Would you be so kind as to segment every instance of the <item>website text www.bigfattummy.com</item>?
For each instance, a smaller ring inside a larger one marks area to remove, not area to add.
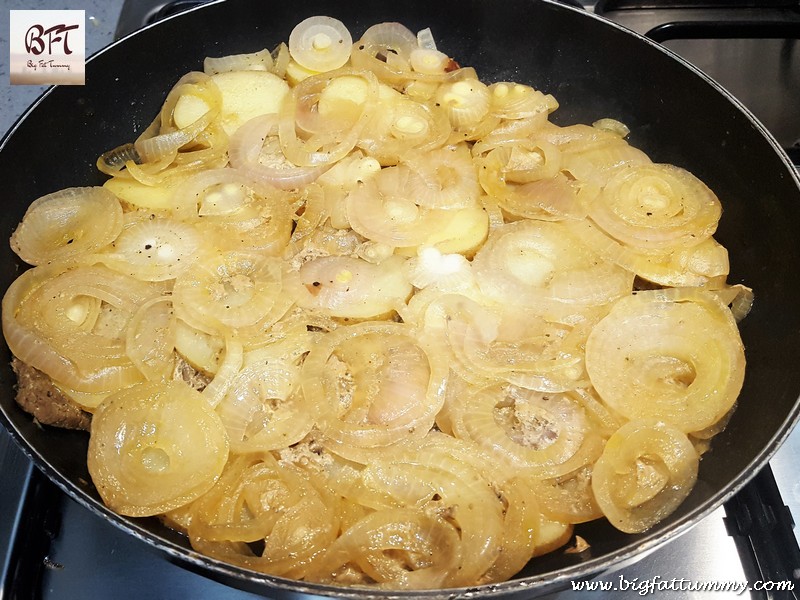
[[[669,579],[656,576],[646,579],[630,578],[620,575],[617,579],[582,581],[571,581],[572,591],[601,592],[631,592],[642,596],[660,592],[732,592],[738,595],[751,591],[764,591],[769,592],[794,590],[794,583],[790,581],[757,581],[752,583],[747,581],[696,581],[680,578],[673,578]]]

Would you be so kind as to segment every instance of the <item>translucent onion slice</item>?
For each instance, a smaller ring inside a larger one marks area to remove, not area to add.
[[[415,35],[402,25],[395,23],[382,23],[368,29],[362,38],[354,44],[350,58],[352,67],[359,70],[368,70],[377,76],[379,80],[411,95],[415,92],[419,83],[424,87],[423,97],[430,98],[431,86],[434,90],[439,83],[456,81],[462,79],[476,79],[477,75],[473,67],[460,68],[455,61],[449,61],[442,72],[426,73],[412,69],[411,54],[419,47]]]
[[[558,108],[558,103],[552,95],[543,93],[527,85],[510,82],[497,82],[489,86],[491,106],[492,112],[505,119],[524,119],[552,113]]]
[[[202,244],[200,233],[193,227],[183,222],[170,218],[156,218],[140,221],[123,230],[109,249],[98,256],[99,261],[116,270],[145,281],[163,281],[173,279],[189,268],[197,255]]]
[[[196,138],[210,125],[221,109],[222,100],[220,91],[210,76],[200,72],[192,72],[185,75],[177,82],[168,95],[156,120],[139,136],[134,145],[139,157],[143,163],[157,162],[163,159],[172,160],[181,148]],[[199,103],[208,108],[200,117],[183,127],[176,126],[174,122],[174,110],[180,98],[186,95],[196,97]]]
[[[645,251],[660,250],[682,246],[692,246],[700,243],[712,235],[716,229],[721,213],[721,205],[715,194],[698,179],[686,170],[671,165],[653,164],[622,169],[608,182],[599,198],[589,207],[589,216],[602,229],[617,240]]]
[[[94,414],[88,452],[88,469],[105,504],[120,514],[132,516],[146,516],[158,514],[186,505],[210,489],[220,475],[228,457],[228,440],[220,420],[196,392],[182,382],[151,382],[132,387],[110,396]]]
[[[11,249],[26,262],[33,265],[38,265],[61,260],[67,260],[83,254],[96,252],[114,241],[122,229],[123,221],[122,208],[117,198],[103,187],[84,187],[66,189],[40,197],[29,206],[20,223],[11,236]]]
[[[229,435],[232,451],[239,453],[258,451],[277,450],[288,447],[302,440],[311,430],[313,423],[311,412],[299,390],[300,356],[310,348],[315,337],[306,331],[297,333],[305,342],[292,340],[291,345],[297,344],[297,348],[288,352],[286,356],[278,356],[275,349],[268,346],[245,355],[243,368],[237,373],[217,409]],[[287,342],[281,345],[285,352],[291,348]]]
[[[353,230],[368,239],[394,247],[416,247],[426,243],[440,231],[453,217],[454,211],[424,208],[417,205],[414,198],[407,193],[410,186],[410,180],[418,176],[403,166],[382,169],[376,176],[358,189],[352,191],[347,197],[347,218]]]
[[[607,234],[589,220],[566,223],[567,227],[578,236],[604,259],[614,263],[646,280],[663,286],[674,287],[703,287],[714,288],[723,285],[729,273],[730,267],[727,249],[711,237],[695,245],[687,247],[679,247],[661,252],[642,251],[636,248],[622,244]]]
[[[325,553],[311,575],[307,579],[324,583],[351,583],[353,567],[357,568],[364,582],[371,581],[393,589],[438,589],[449,586],[456,577],[462,561],[462,546],[459,534],[455,527],[443,519],[430,516],[410,508],[394,508],[370,513],[346,529]]]
[[[125,352],[125,327],[139,306],[162,293],[162,288],[123,275],[101,266],[84,266],[69,268],[61,263],[47,267],[36,267],[24,273],[8,289],[3,299],[3,331],[11,352],[25,363],[45,373],[57,383],[78,392],[105,393],[142,381],[144,377]]]
[[[413,155],[401,162],[418,176],[409,178],[410,185],[408,193],[420,207],[432,209],[457,209],[477,206],[480,190],[477,174],[467,144],[454,145],[420,154]]]
[[[236,54],[219,57],[206,57],[204,60],[204,72],[209,75],[235,71],[248,70],[272,71],[274,67],[274,62],[270,52],[266,49],[252,53]]]
[[[191,324],[200,323],[223,330],[227,328],[243,328],[257,324],[269,315],[282,290],[282,280],[280,262],[275,258],[240,252],[227,252],[212,255],[195,263],[174,282],[173,297],[176,315]]]
[[[293,222],[295,196],[278,190],[243,171],[233,168],[220,169],[209,169],[188,178],[177,187],[174,194],[175,203],[181,205],[180,216],[190,222],[220,250],[247,250],[276,256],[281,252],[290,238]]]
[[[692,288],[637,292],[616,302],[609,314],[595,326],[586,343],[586,367],[593,385],[602,399],[615,411],[629,419],[649,419],[662,421],[684,432],[699,431],[712,425],[724,416],[734,404],[742,387],[745,365],[744,350],[736,323],[730,311],[713,292]]]
[[[313,348],[304,361],[302,375],[302,388],[307,402],[313,409],[316,425],[334,444],[333,449],[344,456],[358,460],[363,456],[357,449],[382,448],[409,436],[418,438],[426,434],[443,402],[442,376],[432,367],[425,351],[421,348],[408,327],[397,323],[368,322],[362,324],[340,327],[327,335]]]
[[[332,71],[345,65],[349,59],[353,42],[350,32],[342,22],[334,18],[325,16],[313,16],[302,21],[294,27],[289,37],[288,47],[291,56],[297,63],[310,70],[318,72]]]
[[[462,79],[458,81],[443,83],[436,92],[436,101],[444,110],[448,116],[453,127],[458,130],[465,130],[477,126],[489,113],[491,95],[487,86],[478,79]]]
[[[504,311],[498,307],[489,307],[461,295],[451,294],[435,299],[427,309],[424,323],[426,334],[444,337],[453,361],[451,366],[460,376],[476,385],[499,378],[526,388],[543,392],[561,392],[571,390],[587,382],[582,362],[583,346],[591,326],[589,322],[573,326],[550,322],[531,312],[517,309]]]
[[[493,449],[503,460],[540,477],[555,477],[567,474],[597,458],[602,448],[598,437],[589,430],[588,420],[581,406],[567,395],[535,392],[511,385],[500,383],[485,388],[465,399],[462,406],[453,414],[453,428],[456,435],[470,439],[486,449]]]
[[[312,182],[324,172],[325,167],[299,167],[290,163],[276,147],[271,153],[266,150],[270,147],[264,143],[271,137],[277,137],[278,119],[276,115],[264,115],[249,120],[239,127],[231,138],[229,153],[231,166],[254,179],[281,189],[293,189]]]
[[[348,155],[356,145],[363,129],[377,109],[378,81],[370,72],[345,70],[333,74],[323,73],[308,78],[297,84],[292,90],[292,97],[283,103],[279,115],[278,132],[281,150],[286,158],[295,165],[307,167],[316,167],[333,164]],[[306,138],[298,129],[299,119],[304,113],[313,112],[314,105],[318,103],[319,96],[332,79],[345,74],[362,79],[366,82],[366,91],[364,101],[358,105],[359,113],[356,117],[343,123],[334,119],[326,119],[327,127],[319,133],[313,133]]]
[[[370,26],[364,33],[356,45],[361,50],[363,50],[385,63],[388,55],[392,54],[404,59],[408,59],[412,51],[419,46],[417,36],[409,29],[400,23],[392,22],[385,22]]]
[[[374,113],[362,132],[358,144],[369,156],[376,158],[383,166],[396,165],[407,154],[414,151],[424,152],[443,146],[450,137],[452,129],[446,114],[440,110],[434,110],[431,105],[414,101],[398,94],[395,98],[380,98],[381,110]]]
[[[208,332],[192,326],[182,319],[177,319],[175,325],[175,347],[180,356],[194,368],[207,375],[212,375],[217,372],[225,350],[225,336],[217,332]]]
[[[132,317],[126,332],[126,351],[128,356],[149,381],[166,380],[174,374],[176,360],[174,352],[176,340],[176,325],[170,297],[157,297],[143,304]]]
[[[333,543],[339,528],[339,519],[331,498],[323,496],[302,474],[280,464],[268,453],[251,453],[234,458],[225,470],[214,488],[192,505],[188,531],[193,548],[207,555],[250,570],[298,579],[304,577],[312,559]]]
[[[446,72],[451,63],[451,58],[447,55],[433,48],[427,48],[422,47],[413,49],[409,56],[409,62],[412,69],[417,72],[434,75],[435,74],[442,74]]]
[[[698,456],[686,435],[668,424],[636,421],[631,421],[620,428],[608,441],[602,455],[595,464],[592,476],[592,488],[597,502],[612,525],[626,533],[639,533],[645,531],[672,513],[689,494],[696,481],[699,463]]]
[[[285,290],[301,308],[315,309],[333,317],[367,319],[388,315],[405,302],[412,292],[411,284],[405,278],[403,268],[404,259],[395,256],[375,265],[359,258],[344,256],[327,256],[308,261],[295,273],[286,276]]]
[[[203,398],[213,407],[216,407],[227,393],[232,384],[234,379],[242,367],[244,351],[242,343],[235,334],[229,333],[225,339],[225,352],[212,379],[205,387],[202,391]]]
[[[589,307],[605,305],[631,292],[633,280],[632,274],[617,266],[603,261],[561,222],[520,221],[496,228],[473,260],[473,268],[481,289],[486,296],[498,302],[514,305],[525,305],[537,311],[540,315],[558,319],[584,311]]]
[[[549,518],[572,524],[582,523],[601,518],[603,513],[596,501],[592,487],[592,479],[593,465],[589,464],[581,467],[570,473],[558,477],[541,479],[537,478],[528,478],[526,482],[536,498],[543,514]]]
[[[537,500],[531,496],[529,480],[521,476],[515,476],[503,484],[501,494],[507,506],[504,516],[503,536],[501,542],[502,551],[490,568],[481,578],[480,583],[487,583],[505,581],[520,571],[530,560],[536,551],[542,518]]]
[[[401,506],[413,506],[424,512],[446,515],[448,521],[456,526],[460,532],[462,547],[462,568],[449,580],[449,586],[456,587],[478,580],[489,570],[501,553],[503,506],[489,480],[470,461],[462,460],[445,452],[429,452],[424,441],[418,449],[411,446],[385,458],[372,461],[363,472],[364,486],[381,496],[389,503],[397,503]]]

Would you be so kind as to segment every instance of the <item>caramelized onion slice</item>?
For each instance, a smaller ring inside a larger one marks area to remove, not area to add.
[[[194,500],[211,488],[221,473],[228,456],[228,440],[223,426],[218,417],[197,392],[181,382],[151,382],[138,385],[109,396],[94,414],[88,454],[88,469],[105,504],[120,514],[132,516],[145,516],[159,514],[182,506]]]

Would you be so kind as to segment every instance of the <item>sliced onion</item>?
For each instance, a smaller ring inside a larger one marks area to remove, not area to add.
[[[442,106],[449,118],[451,123],[455,129],[464,130],[476,126],[489,114],[490,102],[490,93],[488,87],[477,79],[464,79],[453,82],[442,84],[437,91],[436,98],[438,104]]]
[[[176,340],[175,320],[170,297],[159,297],[144,303],[133,316],[126,332],[126,351],[128,356],[145,376],[150,381],[166,380],[171,377],[174,371],[176,361],[174,352]]]
[[[187,179],[175,190],[174,197],[175,203],[181,206],[180,214],[190,221],[218,248],[224,250],[249,250],[271,255],[278,255],[288,242],[293,224],[294,196],[268,186],[243,171],[232,168],[220,169],[209,169]]]
[[[467,379],[479,384],[482,378],[490,381],[499,378],[525,388],[542,392],[565,392],[587,383],[582,357],[585,341],[591,327],[591,322],[571,326],[549,322],[533,313],[519,309],[502,311],[484,307],[467,298],[451,296],[437,300],[438,307],[447,313],[446,336],[456,361],[453,366]]]
[[[122,208],[117,198],[103,187],[66,188],[67,189],[40,197],[30,205],[10,240],[12,250],[29,264],[36,265],[73,258],[80,255],[98,251],[115,240],[122,229],[123,219]]]
[[[334,76],[324,73],[306,79],[293,88],[291,98],[284,103],[281,109],[278,130],[281,148],[285,157],[295,165],[313,167],[332,164],[343,158],[356,146],[362,130],[376,110],[378,93],[378,82],[370,72],[348,71],[348,74],[362,78],[367,82],[367,93],[358,116],[353,122],[346,123],[346,129],[333,128],[303,139],[298,133],[298,115],[302,107],[312,101]]]
[[[299,167],[288,162],[280,153],[262,154],[266,139],[277,134],[278,118],[273,115],[265,115],[253,119],[240,126],[232,138],[229,152],[231,165],[254,179],[282,189],[293,189],[313,181],[324,172],[324,167]]]
[[[440,74],[445,73],[450,65],[451,61],[449,56],[433,48],[427,48],[421,47],[415,49],[411,52],[409,57],[410,65],[414,71],[427,74]]]
[[[441,73],[423,73],[412,70],[410,62],[412,53],[420,47],[417,36],[406,27],[398,23],[380,23],[367,29],[361,39],[354,44],[351,55],[351,63],[354,68],[361,70],[368,70],[375,74],[381,81],[389,84],[398,89],[406,89],[410,92],[414,82],[419,82],[437,84],[444,81],[452,81],[464,78],[476,78],[475,70],[471,67],[461,68],[452,60]]]
[[[282,449],[301,441],[311,430],[313,422],[309,408],[298,388],[300,367],[296,358],[275,357],[273,352],[268,347],[245,355],[245,365],[235,377],[217,409],[229,435],[232,450],[238,453]],[[310,348],[312,337],[308,336],[308,344],[302,344],[306,349]]]
[[[419,206],[431,209],[459,209],[477,205],[480,190],[477,173],[466,144],[458,144],[420,154],[412,155],[402,162],[419,177],[410,177],[408,193]]]
[[[206,57],[204,60],[204,72],[209,75],[227,72],[245,70],[255,70],[272,71],[274,66],[274,62],[270,52],[265,49],[257,52],[229,55],[217,58],[213,57]]]
[[[721,206],[715,194],[697,178],[687,171],[671,165],[655,164],[623,169],[609,181],[598,200],[591,205],[588,213],[595,223],[615,239],[643,250],[658,250],[678,246],[690,246],[698,244],[712,235],[716,229],[721,213]]]
[[[370,26],[361,37],[358,44],[374,54],[381,53],[384,59],[390,53],[406,58],[410,55],[411,51],[419,46],[417,37],[411,30],[399,23],[393,22],[386,22]]]
[[[244,350],[241,342],[235,335],[229,334],[225,340],[225,353],[215,373],[213,378],[202,391],[202,395],[209,405],[215,408],[227,393],[235,378],[242,366]]]
[[[669,425],[662,423],[631,421],[620,428],[608,441],[602,455],[594,466],[592,477],[592,489],[600,507],[613,526],[631,534],[645,531],[672,513],[689,494],[696,482],[699,463],[697,453],[685,434]]]
[[[602,447],[597,436],[589,432],[586,416],[581,406],[566,395],[536,392],[505,384],[498,384],[486,388],[466,399],[453,420],[454,433],[474,441],[486,449],[494,449],[503,460],[540,477],[554,477],[567,474],[597,458]]]
[[[282,289],[280,265],[276,259],[239,252],[229,252],[213,255],[192,265],[190,269],[177,278],[173,291],[173,296],[176,314],[190,324],[205,323],[222,331],[226,328],[244,328],[258,324],[269,315]]]
[[[536,309],[542,315],[558,319],[594,306],[605,305],[630,292],[632,288],[632,274],[615,265],[604,262],[559,222],[521,221],[497,228],[474,258],[473,265],[480,287],[488,297],[507,304],[518,305],[523,304]]]
[[[201,248],[202,242],[199,232],[188,224],[169,218],[157,218],[150,220],[142,220],[123,230],[109,250],[99,255],[98,259],[109,267],[144,281],[161,281],[173,279],[189,268]]]
[[[433,424],[433,420],[442,403],[441,376],[431,367],[427,355],[412,336],[409,328],[398,323],[368,322],[363,324],[341,327],[330,333],[311,350],[303,365],[302,380],[303,392],[314,413],[316,425],[333,444],[332,450],[356,461],[363,456],[361,450],[385,447],[409,436],[418,438],[424,436]]]
[[[553,113],[558,107],[558,103],[552,95],[543,93],[529,86],[520,83],[498,82],[489,86],[492,112],[505,119],[523,119]]]
[[[302,66],[313,71],[320,72],[332,71],[345,65],[349,59],[353,41],[350,33],[344,24],[335,18],[324,16],[314,16],[306,19],[295,26],[290,35],[288,47],[292,58]]]
[[[135,142],[135,147],[141,160],[146,163],[166,158],[172,159],[181,148],[196,138],[202,131],[208,127],[221,109],[221,94],[209,75],[193,71],[181,78],[170,92],[162,108],[161,114]],[[195,96],[209,108],[201,117],[182,128],[176,127],[173,120],[173,112],[179,99],[183,95]]]
[[[347,218],[354,231],[371,240],[394,247],[416,247],[427,243],[439,233],[455,217],[456,211],[420,207],[408,192],[415,185],[424,185],[410,183],[417,175],[405,167],[391,167],[382,170],[378,175],[347,196]]]
[[[592,480],[593,464],[588,464],[572,472],[559,477],[540,479],[528,478],[527,483],[533,491],[543,514],[550,518],[573,524],[583,523],[603,517],[603,513],[597,503],[592,488]]]
[[[586,345],[586,366],[593,385],[605,403],[627,419],[648,419],[662,421],[684,432],[698,431],[711,426],[725,415],[733,405],[742,387],[745,364],[744,350],[736,323],[730,311],[713,292],[690,288],[677,289],[644,291],[618,300],[608,315],[592,330]]]
[[[210,489],[220,475],[228,457],[228,441],[220,420],[196,392],[182,382],[155,382],[141,384],[110,396],[94,414],[88,452],[88,469],[105,504],[120,514],[132,516],[146,516],[158,514],[186,505]]]
[[[310,580],[325,583],[338,583],[342,573],[355,564],[361,573],[364,581],[374,581],[394,589],[436,589],[448,586],[457,576],[462,560],[462,548],[459,534],[454,526],[444,520],[426,515],[414,509],[395,508],[370,513],[345,530],[325,553]],[[351,583],[343,579],[342,583]]]
[[[446,114],[440,110],[435,110],[427,104],[414,102],[402,96],[391,101],[381,100],[382,110],[376,112],[365,127],[359,139],[358,146],[371,156],[379,160],[382,165],[395,165],[407,154],[415,151],[424,152],[441,147],[447,142],[451,133],[451,126]]]
[[[541,529],[540,525],[542,519],[537,500],[531,496],[529,479],[521,476],[516,476],[504,483],[502,490],[503,499],[508,505],[504,515],[503,537],[500,543],[502,551],[490,568],[481,579],[481,583],[487,583],[505,581],[517,573],[529,562],[537,548],[537,538]]]
[[[268,453],[252,453],[236,457],[228,466],[215,486],[192,506],[188,531],[193,548],[207,555],[250,570],[293,578],[303,578],[313,558],[327,548],[334,540],[339,527],[339,520],[329,498],[321,495],[300,472],[280,464]],[[248,542],[259,542],[260,548],[257,552]]]
[[[636,248],[624,245],[604,232],[589,220],[567,223],[568,227],[603,258],[620,266],[646,280],[660,285],[672,287],[685,287],[694,286],[715,288],[724,283],[730,268],[727,250],[711,236],[697,245],[686,247],[680,247],[660,253],[642,251]]]
[[[403,260],[398,257],[374,264],[355,257],[327,256],[306,262],[297,273],[289,276],[285,284],[286,290],[301,308],[318,310],[333,317],[350,318],[375,318],[389,314],[411,295],[412,290],[403,273]]]
[[[377,459],[366,467],[363,477],[366,487],[402,505],[424,507],[433,512],[438,508],[447,512],[448,518],[460,531],[462,547],[462,567],[448,583],[454,588],[479,578],[488,571],[500,555],[503,519],[502,505],[489,480],[469,461],[445,452],[432,451],[424,441],[417,449],[412,445],[384,459]]]
[[[25,363],[45,373],[55,382],[78,392],[105,393],[129,386],[143,380],[143,376],[126,354],[124,330],[131,317],[142,304],[161,294],[162,288],[123,275],[101,266],[81,266],[69,268],[59,264],[49,267],[36,267],[23,274],[9,288],[3,300],[3,331],[11,352]],[[91,308],[94,303],[103,309],[97,312]],[[96,299],[87,305],[85,298]]]

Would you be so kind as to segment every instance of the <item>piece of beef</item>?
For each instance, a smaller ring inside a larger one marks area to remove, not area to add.
[[[15,357],[12,361],[12,367],[17,377],[17,391],[16,400],[20,407],[34,417],[39,423],[69,429],[89,430],[91,421],[91,414],[83,410],[60,391],[46,374],[22,362]]]

